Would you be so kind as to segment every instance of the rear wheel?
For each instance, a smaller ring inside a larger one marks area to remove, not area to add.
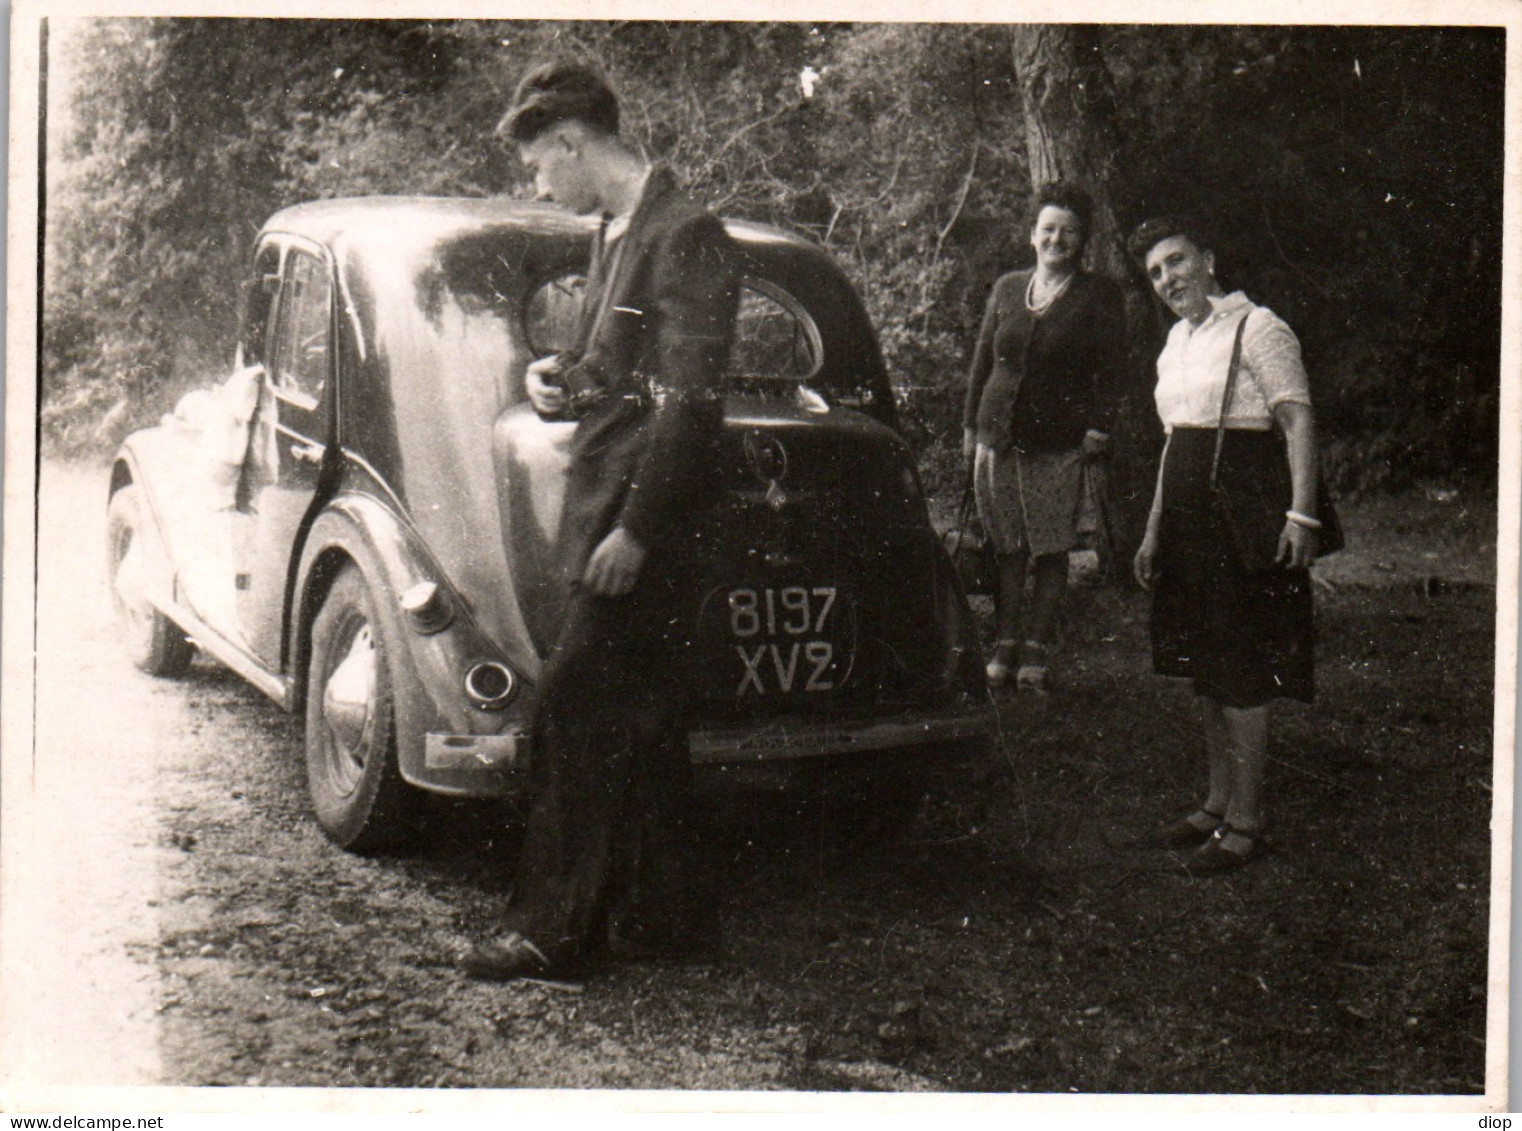
[[[151,604],[146,595],[146,567],[143,550],[140,488],[130,483],[112,494],[108,508],[108,558],[109,584],[118,627],[130,658],[137,667],[155,676],[174,676],[186,672],[194,658],[195,648],[180,627]]]
[[[395,695],[384,627],[379,620],[376,601],[358,567],[346,565],[335,580],[314,623],[306,689],[305,744],[310,795],[319,824],[334,843],[357,852],[374,851],[402,844],[411,835],[421,795],[401,778],[397,760]]]

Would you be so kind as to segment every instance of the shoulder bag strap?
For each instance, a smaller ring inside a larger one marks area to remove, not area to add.
[[[1236,329],[1216,434],[1214,450],[1210,473],[1209,486],[1212,491],[1217,490],[1218,471],[1224,440],[1226,415],[1234,392],[1240,366],[1243,336],[1249,311],[1239,322]]]
[[[607,246],[606,230],[609,222],[604,218],[597,243],[601,282],[590,317],[584,327],[583,350],[589,349],[600,333],[614,304],[615,297],[623,283],[624,252],[631,239],[633,226],[632,219],[609,252]]]
[[[973,467],[970,462],[965,478],[963,491],[959,502],[957,523],[964,536],[967,527],[975,513],[976,504],[975,499],[975,475]]]
[[[577,328],[577,351],[584,352],[591,339],[591,332],[595,322],[600,315],[601,297],[606,288],[607,276],[607,262],[606,234],[611,217],[604,213],[600,218],[599,227],[594,239],[586,280],[583,303]]]

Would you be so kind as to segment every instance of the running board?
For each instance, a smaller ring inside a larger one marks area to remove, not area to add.
[[[253,656],[218,632],[187,607],[180,604],[172,604],[167,607],[160,607],[161,612],[176,623],[195,644],[276,702],[283,710],[291,711],[294,705],[291,696],[293,683],[285,677],[269,672]]]

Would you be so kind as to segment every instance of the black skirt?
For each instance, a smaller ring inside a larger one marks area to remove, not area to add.
[[[1154,669],[1160,674],[1194,679],[1196,691],[1234,707],[1255,707],[1279,696],[1311,702],[1314,692],[1314,641],[1313,600],[1308,571],[1279,568],[1249,569],[1240,561],[1210,500],[1209,479],[1216,434],[1214,429],[1174,428],[1162,469],[1163,501],[1151,622]],[[1244,485],[1255,485],[1264,505],[1282,515],[1290,506],[1285,445],[1278,433],[1227,429],[1221,462],[1221,479],[1240,497]]]

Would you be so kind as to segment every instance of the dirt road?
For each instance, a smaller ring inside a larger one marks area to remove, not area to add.
[[[1145,678],[1141,604],[1107,589],[1074,593],[1065,684],[1044,703],[1005,701],[1010,734],[1002,766],[937,793],[908,843],[889,850],[840,849],[808,829],[715,833],[725,885],[726,954],[711,966],[625,965],[581,985],[468,983],[452,967],[460,947],[491,932],[508,894],[513,844],[498,813],[458,809],[436,848],[415,857],[356,858],[329,845],[307,814],[298,724],[222,668],[201,660],[185,680],[157,681],[129,667],[114,644],[103,569],[104,470],[47,465],[42,489],[35,740],[29,750],[8,749],[6,850],[4,1071],[8,1085],[118,1084],[774,1090],[1476,1092],[1483,1081],[1490,691],[1484,649],[1453,661],[1433,640],[1483,641],[1491,613],[1487,593],[1455,584],[1442,598],[1405,589],[1329,597],[1326,714],[1290,713],[1283,732],[1282,812],[1287,852],[1215,886],[1183,878],[1127,838],[1186,800],[1176,748],[1193,729],[1182,697]],[[1382,790],[1377,814],[1348,802],[1369,788]],[[1267,1040],[1294,1055],[1233,1055]],[[250,1093],[203,1093],[236,1110]],[[1440,668],[1412,670],[1427,651]]]
[[[8,1028],[7,1075],[16,1084],[429,1085],[470,1083],[551,1087],[775,1088],[788,1086],[788,1068],[800,1053],[798,1032],[786,1024],[701,1025],[653,1049],[640,1019],[643,1000],[671,999],[670,979],[701,988],[714,971],[639,966],[612,979],[633,1008],[626,1024],[588,1018],[583,990],[552,985],[480,986],[460,979],[452,962],[466,942],[489,933],[507,893],[511,853],[491,812],[462,811],[456,835],[422,858],[369,860],[340,852],[324,839],[306,812],[298,723],[216,664],[201,659],[185,680],[159,681],[130,668],[117,648],[103,576],[103,470],[49,465],[40,498],[36,737],[26,781],[24,860],[13,920],[25,957],[5,963],[26,1024]],[[935,1087],[888,1065],[853,1064],[851,1074],[887,1087]]]
[[[24,794],[6,808],[5,1003],[25,1024],[7,1025],[0,1057],[14,1082],[144,1084],[161,1079],[159,993],[156,946],[163,916],[159,876],[166,854],[160,842],[157,796],[161,757],[182,727],[174,707],[180,691],[140,681],[116,661],[107,594],[102,585],[103,535],[98,512],[104,488],[102,473],[70,470],[51,482],[43,507],[48,519],[40,553],[49,566],[38,575],[38,634],[35,657],[35,740],[29,749],[6,748],[7,786]]]

